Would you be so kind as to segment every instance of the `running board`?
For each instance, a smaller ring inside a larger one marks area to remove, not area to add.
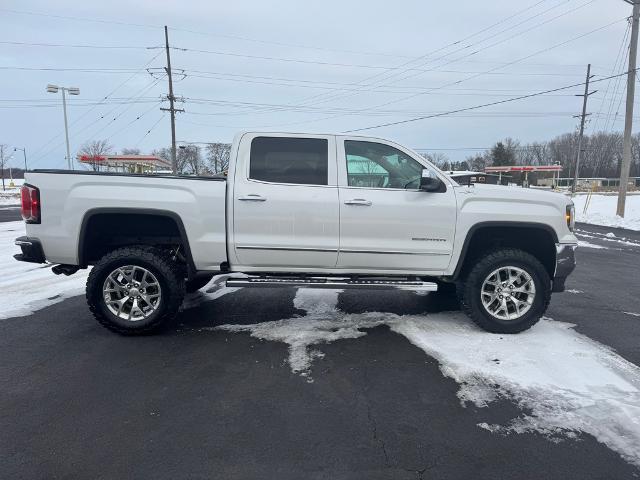
[[[377,277],[373,278],[361,277],[357,278],[349,277],[305,277],[283,276],[248,276],[239,278],[228,278],[225,284],[229,287],[301,287],[323,289],[344,289],[348,288],[373,289],[387,289],[392,288],[401,290],[418,291],[437,291],[438,287],[436,283],[403,278],[399,279]]]

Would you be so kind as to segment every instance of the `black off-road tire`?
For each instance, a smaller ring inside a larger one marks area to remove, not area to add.
[[[485,330],[493,333],[512,334],[524,331],[535,325],[544,314],[549,304],[551,296],[551,281],[548,273],[540,261],[529,253],[516,249],[503,249],[487,253],[476,262],[467,275],[460,289],[462,310],[480,327]],[[522,317],[514,320],[502,320],[490,314],[485,308],[481,299],[482,284],[487,276],[496,269],[507,266],[514,266],[526,271],[532,278],[535,286],[536,292],[532,306]]]
[[[185,284],[186,292],[189,293],[193,293],[207,285],[210,282],[214,275],[213,274],[209,275],[201,276],[195,278],[191,280],[187,280]]]
[[[137,247],[133,246],[117,249],[103,256],[90,272],[86,285],[86,298],[90,310],[98,322],[106,328],[114,332],[124,335],[141,335],[155,332],[170,321],[174,319],[182,303],[185,293],[185,283],[181,267],[172,260],[168,253],[158,249],[144,246]],[[118,267],[127,265],[133,265],[140,266],[150,271],[157,279],[161,289],[160,303],[155,311],[146,318],[133,322],[122,319],[113,314],[108,308],[103,296],[103,285],[108,275]]]

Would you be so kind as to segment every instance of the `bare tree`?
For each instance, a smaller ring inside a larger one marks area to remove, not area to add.
[[[4,172],[5,166],[9,158],[4,155],[6,155],[7,145],[5,144],[0,144],[0,175],[2,178],[2,186],[3,192],[5,189],[5,185]]]
[[[200,147],[194,145],[180,146],[177,156],[178,170],[183,173],[187,166],[192,174],[198,175],[202,172],[204,165],[200,151]]]
[[[95,171],[99,171],[101,166],[100,157],[111,154],[114,148],[109,144],[107,140],[95,140],[93,141],[89,141],[82,145],[82,146],[78,152],[79,155],[87,157],[90,167]]]
[[[221,143],[209,143],[206,147],[206,157],[211,171],[215,174],[219,174],[228,171],[231,148],[231,144]]]
[[[426,153],[421,153],[421,156],[427,160],[441,169],[446,170],[449,164],[449,159],[447,155],[441,152],[430,152]]]
[[[123,148],[121,152],[122,155],[139,155],[141,154],[141,150],[138,148]]]
[[[489,154],[486,152],[482,154],[479,153],[467,158],[466,161],[470,168],[470,170],[481,172],[483,172],[487,166],[491,165],[491,160]]]

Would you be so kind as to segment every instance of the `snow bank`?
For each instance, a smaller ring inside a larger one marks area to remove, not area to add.
[[[498,398],[508,398],[517,403],[527,413],[505,425],[478,424],[482,428],[501,434],[539,432],[556,440],[561,436],[572,438],[581,433],[590,434],[630,462],[640,466],[640,368],[622,358],[612,350],[576,332],[571,324],[544,319],[531,330],[517,335],[497,335],[481,331],[459,312],[406,316],[376,312],[361,314],[347,314],[337,309],[338,291],[326,291],[299,289],[294,301],[296,307],[307,311],[307,316],[249,325],[224,325],[216,328],[232,332],[247,332],[256,338],[287,343],[289,347],[288,362],[292,371],[310,380],[312,362],[325,356],[314,345],[365,336],[368,328],[386,325],[439,362],[442,373],[460,384],[458,396],[463,406],[470,402],[478,407],[487,408]]]
[[[0,206],[7,205],[20,205],[20,195],[19,191],[11,190],[4,191],[0,190]]]
[[[15,238],[25,234],[24,222],[12,222],[0,223],[0,319],[29,315],[35,311],[73,296],[83,294],[88,270],[82,270],[71,276],[56,275],[51,272],[50,265],[26,263],[16,261],[12,256],[20,251],[13,243]]]
[[[599,225],[631,229],[634,230],[640,230],[640,194],[629,194],[626,201],[625,218],[619,217],[615,214],[617,203],[617,195],[592,194],[590,203],[586,213],[583,213],[585,204],[587,199],[587,195],[578,195],[573,198],[576,210],[576,220],[579,222],[589,223]]]

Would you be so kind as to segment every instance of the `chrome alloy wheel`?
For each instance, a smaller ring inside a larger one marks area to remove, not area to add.
[[[119,267],[108,275],[103,285],[103,297],[109,311],[121,319],[134,322],[146,319],[159,307],[161,299],[161,287],[156,277],[148,270],[140,266],[129,265]]]
[[[501,320],[515,320],[526,314],[532,307],[536,294],[534,281],[530,274],[519,267],[507,266],[496,269],[487,276],[482,285],[481,292],[481,298],[483,306],[490,315]]]

